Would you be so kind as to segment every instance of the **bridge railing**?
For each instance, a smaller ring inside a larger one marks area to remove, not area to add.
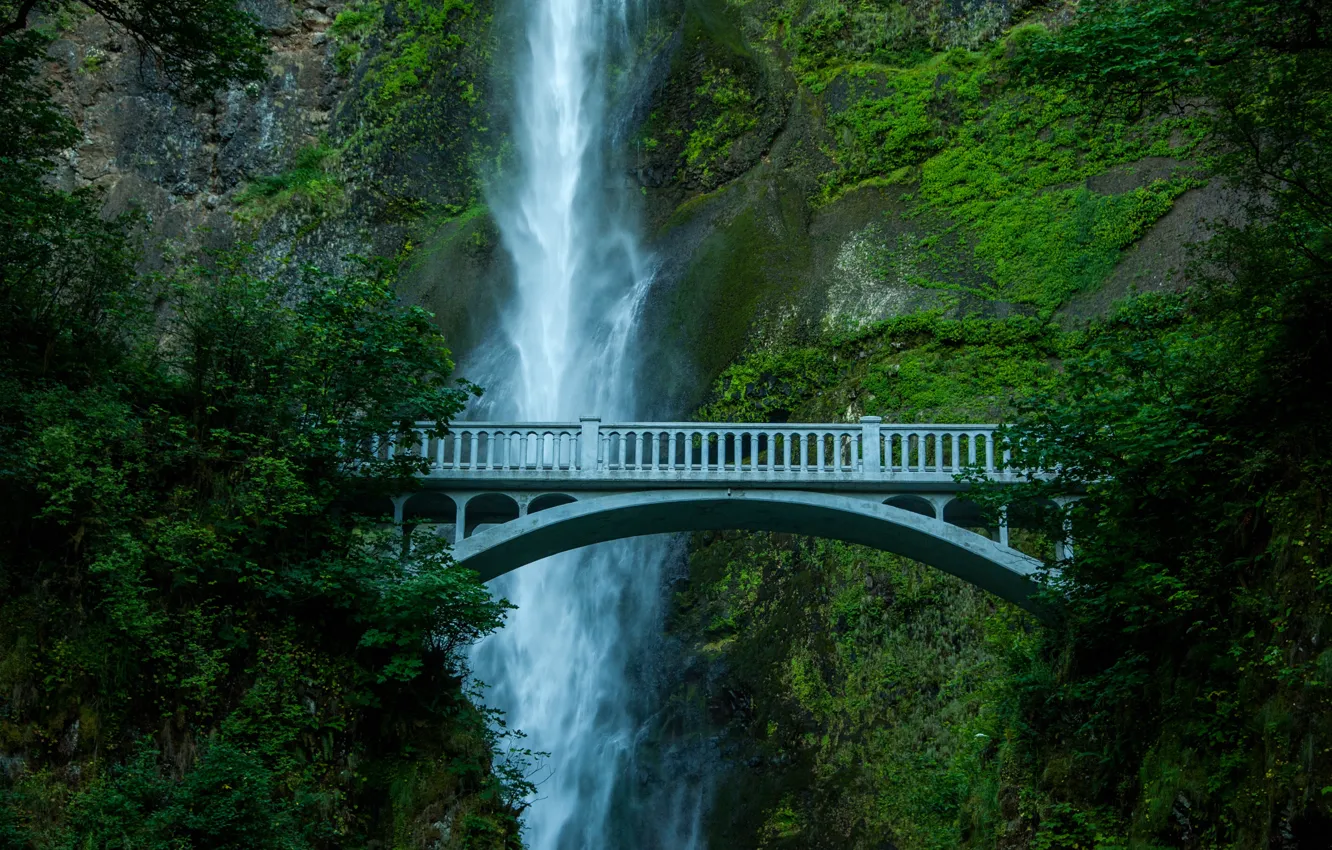
[[[413,436],[384,440],[371,448],[376,457],[390,458],[403,454],[427,457],[433,474],[466,476],[532,474],[574,478],[712,475],[760,479],[766,477],[857,477],[870,480],[913,474],[954,475],[969,467],[993,474],[1000,472],[1006,457],[996,450],[994,425],[920,425],[884,424],[878,417],[865,417],[857,424],[602,423],[592,417],[576,423],[502,423],[454,422],[447,433],[431,438],[432,422],[417,423]]]

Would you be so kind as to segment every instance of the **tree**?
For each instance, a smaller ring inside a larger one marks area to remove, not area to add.
[[[86,6],[133,39],[143,54],[156,63],[173,89],[186,100],[198,101],[229,84],[265,80],[267,73],[264,61],[268,49],[263,32],[254,16],[241,10],[234,0],[90,0],[78,3],[68,0],[40,3],[36,0],[3,0],[0,4],[0,41],[20,40],[38,12],[54,14],[76,5]]]
[[[421,460],[375,457],[369,438],[401,431],[421,417],[446,425],[472,389],[453,380],[448,348],[426,312],[397,303],[388,267],[374,262],[341,279],[309,268],[287,283],[251,274],[243,250],[205,257],[152,276],[139,272],[135,217],[104,221],[94,192],[61,193],[44,180],[55,156],[78,138],[37,73],[47,37],[27,27],[29,3],[0,26],[0,758],[0,847],[342,847],[449,840],[457,847],[513,847],[525,784],[521,764],[493,761],[500,726],[465,691],[464,647],[500,624],[506,606],[450,560],[440,541],[418,539],[409,549],[381,511],[385,494],[410,492]],[[228,2],[94,5],[142,42],[188,95],[256,75],[263,66],[253,25]]]
[[[1332,529],[1324,510],[1332,490],[1332,379],[1323,363],[1332,362],[1332,168],[1332,55],[1326,4],[1314,2],[1113,0],[1085,4],[1068,28],[1034,39],[1024,57],[1029,74],[1091,91],[1113,110],[1177,108],[1195,116],[1210,171],[1246,198],[1242,220],[1219,226],[1198,257],[1196,287],[1181,294],[1140,296],[1091,329],[1053,392],[1032,400],[1007,432],[1018,467],[1058,469],[1054,480],[1032,482],[1030,496],[1078,496],[1072,509],[1048,516],[1051,535],[1070,522],[1077,555],[1063,563],[1048,600],[1064,617],[1019,678],[1028,763],[1044,766],[1045,831],[1088,841],[1096,830],[1156,846],[1305,847],[1332,828],[1332,764],[1320,742],[1332,731],[1332,678],[1322,637],[1332,613]]]

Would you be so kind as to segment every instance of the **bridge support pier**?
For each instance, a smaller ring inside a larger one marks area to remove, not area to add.
[[[455,546],[462,544],[466,537],[466,512],[467,504],[471,499],[473,494],[456,494],[449,494],[455,503],[456,507]]]

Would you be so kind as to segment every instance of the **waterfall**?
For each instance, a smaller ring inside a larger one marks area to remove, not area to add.
[[[652,265],[639,248],[630,196],[613,186],[607,167],[607,55],[632,55],[627,39],[625,0],[526,0],[524,48],[518,58],[512,133],[518,160],[517,174],[492,191],[490,200],[515,271],[514,293],[502,316],[501,333],[468,363],[466,373],[492,393],[473,415],[536,421],[572,421],[585,414],[624,421],[640,412],[634,395],[635,337],[640,308],[652,279]],[[660,636],[662,573],[671,556],[670,540],[650,538],[595,547],[528,566],[496,582],[495,589],[518,606],[503,630],[476,648],[472,662],[477,678],[490,685],[486,702],[505,711],[509,725],[525,731],[530,748],[548,753],[536,798],[525,814],[525,839],[532,850],[601,850],[614,847],[685,849],[698,846],[699,793],[678,782],[667,803],[636,805],[635,748],[649,710],[634,674]],[[658,822],[625,825],[625,806]]]

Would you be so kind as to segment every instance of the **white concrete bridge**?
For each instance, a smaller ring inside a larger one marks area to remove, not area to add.
[[[857,425],[833,424],[604,423],[592,417],[576,423],[452,423],[448,433],[431,438],[434,423],[417,423],[415,440],[394,440],[376,448],[379,456],[424,455],[429,465],[421,491],[394,500],[395,521],[452,537],[454,558],[488,580],[547,556],[599,542],[657,533],[708,530],[763,530],[832,538],[894,552],[937,567],[1030,610],[1040,562],[1009,547],[1007,526],[976,533],[983,524],[978,508],[962,497],[969,486],[957,480],[965,468],[976,468],[992,480],[1016,483],[1023,477],[1004,468],[991,425],[884,425],[879,418],[865,417]]]

